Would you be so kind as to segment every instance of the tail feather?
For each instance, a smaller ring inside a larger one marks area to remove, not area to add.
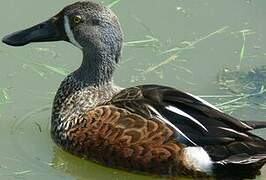
[[[257,129],[266,128],[266,121],[241,121],[243,122],[254,129]]]
[[[243,155],[236,155],[232,156],[227,159],[220,161],[215,162],[214,165],[214,171],[217,176],[218,179],[229,179],[225,177],[230,177],[232,179],[237,180],[241,180],[245,178],[255,178],[255,176],[260,175],[260,170],[264,165],[266,162],[266,154],[265,154],[250,156],[246,154],[241,154]]]

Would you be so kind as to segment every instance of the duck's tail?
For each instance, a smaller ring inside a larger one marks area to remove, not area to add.
[[[214,168],[213,170],[217,177],[217,179],[228,179],[241,180],[245,178],[256,178],[254,177],[260,174],[260,170],[262,167],[266,162],[266,154],[262,154],[251,156],[246,154],[242,154],[240,155],[234,155],[224,160],[215,162],[214,164]]]
[[[241,121],[244,123],[251,127],[251,128],[256,129],[266,128],[266,121]]]

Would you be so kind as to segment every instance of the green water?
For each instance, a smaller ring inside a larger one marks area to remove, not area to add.
[[[220,104],[225,102],[230,105],[232,99],[210,98],[209,95],[231,95],[225,90],[221,90],[216,81],[218,72],[224,67],[234,67],[239,66],[241,70],[248,70],[253,67],[258,67],[266,64],[266,1],[262,0],[200,0],[122,0],[112,8],[120,19],[124,31],[126,46],[123,51],[123,58],[115,76],[115,83],[125,87],[147,83],[155,83],[169,85],[197,95],[201,95],[214,104]],[[81,61],[81,54],[79,50],[71,45],[63,42],[33,44],[20,48],[15,48],[0,44],[0,163],[0,179],[6,180],[21,179],[33,180],[38,179],[65,179],[69,180],[96,179],[115,179],[119,180],[142,179],[152,179],[155,177],[142,176],[100,166],[90,162],[82,160],[66,153],[57,148],[50,138],[49,129],[52,99],[57,88],[67,72],[73,70],[78,67]],[[7,33],[22,29],[47,19],[58,12],[61,8],[73,2],[72,0],[57,1],[49,0],[27,0],[23,1],[13,0],[1,0],[0,13],[1,26],[0,33],[1,38]],[[261,106],[255,102],[226,111],[239,118],[249,120],[259,120],[266,119],[266,106]],[[255,132],[266,138],[265,129]],[[266,167],[261,175],[258,179],[266,179]],[[178,51],[167,51],[176,47],[184,48]],[[109,4],[111,0],[105,0],[104,4]],[[266,103],[260,99],[260,103]]]

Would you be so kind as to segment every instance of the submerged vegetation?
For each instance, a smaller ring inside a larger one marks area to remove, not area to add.
[[[218,34],[223,33],[229,28],[229,26],[225,26],[221,28],[204,36],[192,41],[185,41],[181,42],[182,47],[175,47],[164,51],[159,54],[164,54],[173,53],[173,52],[178,54],[179,53],[183,52],[185,50],[195,48],[195,44],[196,45],[201,42],[208,39],[209,38],[213,36]]]
[[[111,0],[111,2],[106,6],[110,8],[111,8],[120,2],[122,0]]]
[[[159,39],[156,38],[150,35],[146,35],[144,40],[129,41],[124,43],[124,46],[129,47],[141,48],[150,47],[155,49],[159,49],[160,45],[160,43]]]
[[[236,33],[241,33],[243,42],[240,50],[239,57],[239,63],[237,66],[229,68],[223,68],[218,74],[217,81],[217,85],[218,83],[220,89],[230,94],[221,96],[216,96],[220,102],[216,106],[227,112],[231,113],[236,110],[242,108],[246,107],[250,107],[259,109],[264,110],[266,106],[266,65],[258,67],[245,71],[241,68],[243,64],[245,57],[246,53],[247,37],[249,35],[255,34],[255,32],[249,29],[244,29]]]
[[[155,65],[153,65],[144,70],[142,74],[144,74],[152,72],[165,65],[169,64],[177,59],[181,54],[183,52],[186,50],[195,48],[196,45],[202,41],[203,41],[217,34],[225,32],[225,31],[228,27],[229,26],[225,26],[215,31],[210,33],[205,36],[199,38],[193,41],[185,41],[181,42],[181,48],[180,46],[165,50],[159,53],[159,55],[170,54],[172,54],[171,55],[159,63]],[[189,69],[188,71],[190,72]]]
[[[3,105],[7,104],[12,103],[11,97],[9,91],[9,89],[7,88],[0,88],[0,107]],[[0,118],[1,116],[1,110],[0,112]]]
[[[245,29],[238,32],[241,33],[243,39],[243,43],[240,51],[239,58],[239,65],[236,67],[239,69],[241,69],[241,67],[244,57],[246,49],[246,39],[248,35],[251,35],[255,33],[256,32],[251,31],[253,30],[247,29]]]
[[[9,93],[9,89],[7,88],[0,88],[0,105],[11,103],[11,98]]]
[[[46,77],[46,73],[49,71],[60,75],[66,76],[70,71],[65,68],[61,67],[52,66],[44,63],[30,63],[28,64],[23,64],[23,68],[26,69],[28,68],[35,72],[42,77]]]
[[[266,66],[262,66],[257,68],[252,69],[247,72],[242,71],[238,68],[233,69],[229,68],[225,68],[221,70],[221,71],[218,75],[218,84],[221,89],[225,90],[230,93],[230,95],[221,97],[224,99],[227,98],[231,99],[216,105],[219,107],[227,111],[232,111],[239,108],[244,107],[255,106],[261,109],[265,109],[266,105]]]
[[[266,88],[266,66],[262,66],[250,70],[247,72],[241,71],[235,68],[236,69],[226,68],[222,69],[220,73],[218,75],[218,83],[221,87],[222,88],[230,91],[231,93],[236,94],[252,94],[260,92],[265,86]]]

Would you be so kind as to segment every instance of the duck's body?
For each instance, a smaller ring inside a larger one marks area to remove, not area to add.
[[[234,175],[234,178],[255,176],[266,161],[265,154],[266,141],[248,132],[256,127],[256,123],[243,123],[207,105],[204,101],[190,95],[168,87],[153,85],[146,85],[123,89],[115,86],[111,82],[100,86],[90,85],[78,80],[71,74],[62,83],[56,95],[53,108],[51,133],[54,141],[65,150],[78,156],[112,167],[167,176],[188,175],[195,177],[216,175],[220,177],[224,175]],[[231,171],[230,167],[239,170]]]
[[[54,100],[51,125],[51,132],[53,140],[60,146],[67,151],[78,156],[95,161],[108,166],[135,171],[160,175],[176,176],[176,175],[229,177],[240,178],[256,176],[266,161],[266,140],[248,132],[254,129],[266,127],[266,122],[242,122],[222,112],[202,99],[169,87],[154,85],[145,85],[123,89],[112,84],[112,75],[120,57],[122,42],[122,32],[116,16],[107,8],[92,2],[78,2],[65,8],[50,20],[32,28],[9,35],[2,40],[6,43],[17,46],[26,44],[30,42],[62,40],[69,41],[83,51],[83,62],[79,69],[72,73],[62,82]]]

